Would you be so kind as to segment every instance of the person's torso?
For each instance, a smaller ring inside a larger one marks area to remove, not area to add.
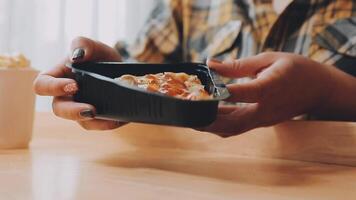
[[[194,61],[202,61],[209,57],[218,57],[222,59],[232,59],[243,57],[252,56],[264,51],[277,51],[290,52],[303,55],[319,62],[337,65],[341,68],[352,64],[356,55],[356,4],[355,0],[294,0],[278,15],[273,4],[272,0],[242,0],[238,1],[230,0],[187,0],[182,8],[183,40],[183,47],[185,50],[183,54],[185,60]]]

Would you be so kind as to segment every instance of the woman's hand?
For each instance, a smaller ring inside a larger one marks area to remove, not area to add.
[[[241,106],[220,106],[217,120],[210,126],[203,129],[203,131],[212,132],[224,137],[233,136],[258,127],[273,125],[306,113],[318,115],[326,115],[330,117],[341,119],[356,119],[356,87],[355,78],[342,72],[334,67],[321,64],[298,55],[277,52],[275,53],[265,53],[249,58],[237,60],[230,62],[219,62],[215,60],[208,61],[208,66],[224,76],[233,78],[248,77],[255,78],[247,83],[227,85],[232,96],[226,101],[231,102],[243,102],[248,104]]]
[[[34,84],[35,91],[38,95],[49,96],[53,96],[53,111],[58,117],[76,121],[84,128],[88,130],[108,130],[117,128],[124,124],[113,121],[98,120],[94,119],[95,115],[95,108],[91,105],[72,101],[72,95],[78,91],[78,84],[72,79],[73,75],[70,69],[65,66],[66,63],[71,62],[100,61],[121,61],[120,55],[112,48],[102,43],[81,37],[79,37],[73,40],[71,48],[73,53],[71,57],[66,59],[55,67],[46,72],[40,74]]]

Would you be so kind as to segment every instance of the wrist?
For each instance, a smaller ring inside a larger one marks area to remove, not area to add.
[[[325,88],[323,91],[324,95],[322,96],[324,97],[321,101],[320,107],[319,107],[316,112],[317,119],[335,120],[356,121],[356,78],[350,75],[343,72],[335,67],[327,66],[327,74],[328,78],[325,84]]]

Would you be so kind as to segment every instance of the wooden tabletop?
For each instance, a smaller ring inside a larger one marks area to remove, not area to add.
[[[290,122],[271,128],[258,129],[237,137],[224,139],[208,134],[185,129],[137,124],[131,124],[114,132],[86,132],[73,122],[62,120],[47,113],[37,113],[33,141],[28,150],[0,150],[0,200],[11,200],[66,200],[83,199],[87,200],[136,199],[164,200],[177,199],[225,199],[271,199],[275,200],[284,199],[356,199],[356,125],[352,123],[324,122]]]

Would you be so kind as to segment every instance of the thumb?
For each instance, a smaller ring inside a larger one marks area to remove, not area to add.
[[[278,53],[263,53],[256,56],[249,57],[236,60],[222,62],[215,59],[208,59],[207,64],[209,68],[213,69],[219,73],[220,74],[226,77],[236,78],[245,77],[251,77],[255,76],[265,68],[269,67],[276,59],[278,57]]]
[[[241,107],[242,106],[235,106],[235,108],[229,108],[219,107],[219,111],[220,109],[229,110],[234,109],[227,114],[223,113],[218,113],[216,121],[207,127],[198,129],[198,130],[213,133],[222,137],[228,137],[240,134],[249,130],[253,128],[257,127],[256,116],[258,115],[259,109],[258,104],[252,104]]]
[[[121,61],[121,58],[117,51],[103,43],[89,39],[90,38],[80,37],[76,37],[72,42],[71,48],[72,52],[72,56],[71,58],[72,62],[78,62],[97,61]]]

